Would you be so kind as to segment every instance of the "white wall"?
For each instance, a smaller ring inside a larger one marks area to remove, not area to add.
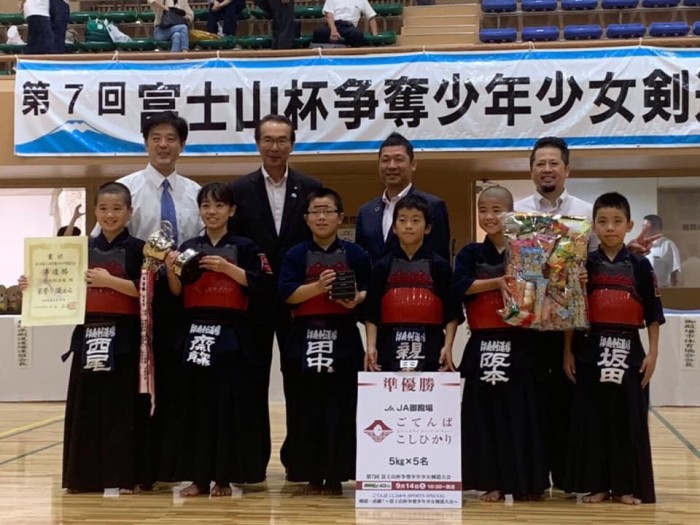
[[[65,225],[70,221],[75,205],[82,202],[84,210],[85,190],[56,188],[54,189],[0,189],[0,243],[1,247],[0,260],[0,284],[7,286],[15,284],[23,271],[24,237],[46,237],[55,235],[59,225]],[[83,232],[85,223],[83,218],[78,223]]]
[[[54,225],[54,219],[51,213],[51,208],[53,189],[5,189],[0,191],[0,243],[2,247],[2,252],[0,256],[0,283],[8,286],[16,284],[18,278],[23,272],[24,237],[34,237],[51,236],[55,234]]]

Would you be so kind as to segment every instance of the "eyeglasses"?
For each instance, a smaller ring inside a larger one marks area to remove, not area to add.
[[[338,214],[340,212],[337,210],[315,210],[311,211],[308,211],[307,214],[309,216],[316,218],[316,217],[331,216]]]
[[[267,147],[272,147],[270,146],[276,145],[279,147],[286,147],[291,144],[291,140],[287,137],[272,138],[270,137],[263,137],[260,141],[261,144]]]

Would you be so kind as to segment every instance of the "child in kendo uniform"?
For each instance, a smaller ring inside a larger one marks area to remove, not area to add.
[[[96,237],[89,239],[86,312],[85,324],[76,327],[72,336],[69,353],[73,354],[67,397],[63,449],[63,486],[69,493],[94,492],[110,489],[122,494],[138,492],[142,474],[136,465],[146,466],[142,458],[148,444],[138,437],[148,421],[147,405],[138,394],[138,371],[140,340],[138,285],[143,257],[143,241],[129,235],[126,225],[132,215],[131,196],[128,188],[120,183],[110,182],[100,187],[95,200],[95,215],[102,232]],[[21,277],[20,288],[38,285]]]
[[[647,258],[631,253],[624,244],[625,236],[633,227],[629,203],[623,195],[615,192],[601,195],[594,203],[593,214],[594,230],[601,243],[596,251],[589,253],[586,265],[590,332],[565,333],[564,370],[575,387],[566,464],[565,491],[589,494],[582,499],[586,503],[599,503],[610,498],[626,504],[655,503],[655,495],[648,424],[649,384],[656,365],[658,350],[659,327],[665,320],[654,273]],[[645,355],[638,332],[645,324],[648,332],[649,352]]]
[[[357,245],[338,238],[337,231],[343,220],[343,204],[340,195],[331,189],[323,188],[309,195],[305,219],[313,235],[312,239],[298,244],[288,251],[282,263],[279,279],[279,292],[282,299],[292,306],[293,323],[287,344],[281,351],[287,372],[287,381],[292,381],[298,392],[298,403],[288,422],[289,461],[286,466],[288,480],[309,482],[304,493],[337,495],[342,494],[341,481],[355,479],[356,439],[355,419],[357,403],[357,372],[362,370],[364,351],[358,327],[358,306],[364,301],[370,270],[369,255]],[[350,272],[354,273],[354,285],[350,279],[351,290],[343,299],[333,298],[334,286]]]
[[[255,483],[264,481],[264,468],[250,468],[262,454],[258,444],[247,438],[247,429],[253,424],[245,409],[245,371],[242,367],[244,352],[252,351],[245,321],[249,295],[274,286],[266,256],[253,242],[228,232],[228,220],[235,212],[234,196],[227,184],[211,183],[201,189],[197,197],[201,218],[205,225],[204,234],[184,242],[178,251],[172,251],[166,258],[168,284],[172,294],[182,297],[185,314],[184,345],[178,349],[182,352],[181,389],[183,390],[176,472],[181,478],[193,482],[179,493],[181,497],[189,497],[207,493],[213,496],[231,496],[231,483]],[[193,249],[202,259],[192,259],[182,270],[183,283],[175,272],[175,265],[180,253]]]
[[[366,321],[367,349],[365,359],[365,371],[443,371],[454,370],[452,359],[452,347],[458,324],[463,320],[461,304],[449,292],[452,271],[448,261],[425,247],[424,239],[431,229],[431,207],[422,196],[410,194],[398,201],[394,210],[392,228],[399,241],[399,246],[377,262],[372,271],[365,307]]]
[[[513,211],[513,196],[504,187],[489,187],[480,193],[478,201],[478,224],[487,234],[484,242],[467,244],[457,256],[452,287],[454,295],[463,299],[471,332],[459,369],[465,380],[462,405],[462,480],[464,489],[484,491],[481,501],[496,502],[511,493],[515,499],[537,499],[549,485],[541,413],[537,401],[535,378],[535,354],[530,331],[503,322],[498,311],[504,307],[503,292],[508,293],[504,262],[506,243],[500,224],[500,213]]]

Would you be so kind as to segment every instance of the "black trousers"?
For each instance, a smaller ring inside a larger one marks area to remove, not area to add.
[[[336,20],[335,25],[338,32],[348,46],[355,47],[361,47],[365,45],[366,41],[363,32],[352,24],[352,23],[340,20]],[[329,25],[325,24],[316,28],[313,33],[313,43],[334,43],[330,41],[330,30]]]
[[[48,54],[52,53],[54,44],[53,41],[53,35],[50,18],[45,16],[35,15],[27,17],[28,32],[27,45],[25,50],[25,54]]]
[[[63,0],[50,0],[49,12],[50,14],[50,23],[53,37],[52,40],[52,52],[59,54],[65,53],[65,37],[69,21],[70,11],[69,5]]]
[[[289,310],[284,304],[277,304],[265,315],[261,312],[257,312],[251,315],[251,331],[253,352],[248,353],[245,358],[249,376],[246,381],[246,388],[250,394],[248,407],[255,416],[256,425],[250,430],[255,435],[251,438],[262,445],[261,457],[250,459],[256,464],[249,466],[249,470],[259,473],[263,463],[266,468],[271,452],[271,439],[269,417],[269,387],[274,339],[276,335],[280,349],[285,346],[291,326],[291,320]],[[294,413],[295,404],[298,397],[298,387],[293,377],[289,377],[283,366],[282,370],[287,422]],[[286,465],[287,451],[287,437],[280,452],[282,463]]]
[[[273,49],[292,49],[296,32],[296,28],[294,16],[294,0],[289,0],[288,3],[284,3],[280,0],[255,0],[255,4],[269,14],[272,19]]]
[[[207,19],[207,32],[217,34],[218,30],[218,22],[223,20],[223,26],[222,31],[225,36],[235,36],[237,27],[238,16],[246,7],[245,1],[235,0],[217,11],[214,11],[210,8]]]

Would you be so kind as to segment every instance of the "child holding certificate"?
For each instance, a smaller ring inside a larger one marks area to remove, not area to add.
[[[68,354],[73,354],[66,406],[63,459],[63,487],[70,493],[104,491],[113,495],[138,492],[140,475],[137,469],[137,455],[141,449],[137,434],[147,424],[147,406],[138,395],[138,365],[140,336],[138,284],[143,257],[143,242],[129,235],[126,225],[132,214],[131,195],[127,187],[113,181],[100,187],[95,200],[95,215],[102,232],[89,240],[86,313],[85,324],[75,327]],[[23,290],[32,285],[22,276],[19,283]]]

